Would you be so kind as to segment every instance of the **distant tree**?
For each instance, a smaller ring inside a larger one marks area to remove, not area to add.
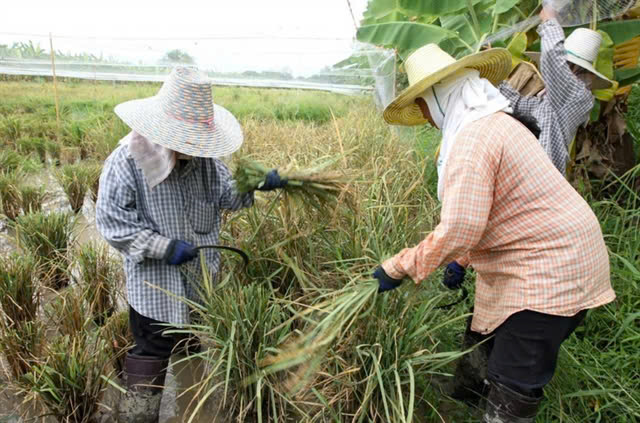
[[[167,63],[195,64],[195,60],[186,52],[177,48],[166,53],[162,59],[162,62]]]

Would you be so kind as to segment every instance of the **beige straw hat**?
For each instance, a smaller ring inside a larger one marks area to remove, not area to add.
[[[236,118],[226,109],[213,103],[211,83],[206,75],[194,68],[176,67],[168,77],[156,96],[148,98],[129,101],[115,106],[115,113],[131,128],[149,140],[177,152],[196,157],[220,157],[228,155],[239,149],[243,141],[242,129]]]
[[[596,70],[593,64],[596,62],[602,41],[602,35],[595,31],[585,28],[578,28],[571,33],[565,41],[565,48],[567,52],[567,60],[583,68],[596,75],[592,88],[595,90],[600,89],[607,89],[613,87],[613,82]],[[541,52],[525,52],[526,55],[539,64]]]
[[[495,48],[467,56],[461,59],[457,60],[445,52],[437,44],[429,44],[417,50],[407,58],[404,64],[410,86],[403,91],[384,109],[383,116],[386,122],[390,124],[411,126],[428,123],[415,101],[428,88],[458,71],[465,68],[478,69],[482,78],[486,78],[494,84],[501,82],[508,76],[512,68],[512,62],[511,55],[508,50]]]

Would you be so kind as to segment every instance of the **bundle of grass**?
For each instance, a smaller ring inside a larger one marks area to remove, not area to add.
[[[124,363],[127,351],[134,345],[134,340],[129,325],[129,315],[128,311],[123,311],[115,314],[108,318],[100,330],[100,335],[108,345],[108,349],[112,365],[115,371],[115,376],[119,377],[123,374],[124,368]]]
[[[94,182],[92,177],[93,171],[93,167],[84,163],[64,164],[55,174],[57,181],[62,187],[66,195],[72,209],[75,214],[81,211],[87,192]]]
[[[95,242],[83,245],[75,255],[79,273],[80,284],[83,291],[82,295],[89,305],[90,311],[96,324],[101,325],[115,312],[117,301],[123,282],[123,275],[120,262],[111,255],[106,244]]]
[[[268,285],[253,284],[245,285],[232,280],[215,288],[206,271],[201,291],[204,304],[190,303],[195,313],[194,324],[184,331],[198,336],[207,350],[200,355],[190,356],[196,359],[203,355],[207,366],[205,381],[192,389],[197,392],[194,401],[197,406],[192,410],[192,416],[197,415],[209,400],[218,409],[210,412],[219,413],[228,421],[267,421],[272,422],[289,421],[300,414],[293,402],[287,398],[283,378],[276,376],[261,376],[252,383],[247,383],[251,377],[260,371],[257,362],[267,357],[272,346],[284,343],[292,330],[286,322],[290,314],[283,304],[273,301],[273,293]]]
[[[54,339],[47,349],[45,358],[23,377],[23,381],[21,385],[21,394],[25,395],[25,401],[43,405],[47,410],[47,414],[55,418],[58,422],[71,423],[90,423],[96,421],[98,413],[110,373],[108,368],[109,364],[109,358],[104,340],[89,334],[77,337],[61,336]]]
[[[19,242],[23,250],[30,251],[40,259],[41,269],[39,277],[47,286],[58,291],[69,284],[69,263],[67,255],[70,246],[73,242],[73,228],[75,221],[75,216],[70,213],[63,213],[55,212],[47,214],[40,212],[18,216],[14,225]]]
[[[29,185],[22,185],[19,187],[20,193],[21,208],[25,214],[30,213],[41,212],[43,204],[46,200],[48,196],[46,192],[45,187],[41,186],[37,187]]]
[[[322,205],[337,198],[345,189],[347,182],[345,175],[341,172],[326,170],[336,162],[337,158],[320,160],[307,169],[298,168],[296,164],[292,163],[278,170],[279,175],[284,179],[288,179],[288,183],[284,190],[287,199],[296,205],[308,204],[318,209],[322,209]],[[265,180],[267,173],[271,171],[269,167],[247,158],[243,158],[238,161],[234,175],[237,190],[242,193],[254,190],[260,186]]]
[[[19,186],[21,177],[21,173],[15,172],[0,172],[0,209],[5,216],[10,220],[15,220],[20,213],[21,209],[21,202]]]
[[[327,350],[342,339],[350,328],[354,326],[358,320],[370,314],[375,303],[373,300],[377,294],[378,282],[374,280],[363,281],[360,277],[356,277],[342,289],[318,296],[318,302],[296,314],[288,321],[289,325],[293,320],[301,319],[311,323],[305,334],[276,355],[269,357],[261,362],[265,372],[271,373],[305,364],[307,365],[308,374],[316,370],[323,360]]]

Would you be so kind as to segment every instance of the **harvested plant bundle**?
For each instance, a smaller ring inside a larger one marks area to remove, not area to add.
[[[334,164],[338,160],[334,158],[321,161],[307,169],[299,169],[294,162],[278,170],[280,177],[289,181],[284,190],[286,194],[293,199],[299,199],[319,209],[322,204],[334,199],[345,189],[347,183],[344,173],[336,171],[327,171],[326,169]],[[256,189],[272,169],[247,158],[243,158],[238,160],[234,177],[238,192],[245,193]]]
[[[60,293],[45,306],[45,313],[47,317],[55,326],[59,334],[75,337],[80,336],[92,327],[92,317],[89,309],[82,296],[82,292],[70,286]]]
[[[14,225],[21,248],[32,252],[40,258],[41,266],[40,276],[49,287],[58,290],[66,286],[69,282],[67,253],[70,246],[73,242],[73,228],[75,221],[75,216],[70,213],[61,213],[55,212],[47,214],[40,212],[19,216]]]
[[[375,303],[372,299],[376,296],[378,289],[378,282],[373,280],[362,281],[359,277],[341,289],[322,295],[319,303],[315,303],[296,315],[286,323],[291,324],[292,320],[303,319],[311,325],[307,332],[300,338],[276,355],[263,360],[261,365],[265,366],[264,372],[271,373],[305,364],[307,368],[306,375],[302,378],[303,382],[315,371],[324,358],[324,353],[335,343],[340,341],[355,322],[369,314]]]

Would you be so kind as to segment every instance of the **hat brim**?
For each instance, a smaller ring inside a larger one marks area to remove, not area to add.
[[[495,85],[507,78],[512,68],[512,58],[508,50],[500,48],[495,48],[467,56],[430,74],[404,90],[384,109],[383,116],[386,122],[393,125],[399,125],[410,126],[426,124],[427,122],[415,100],[431,86],[462,69],[467,68],[479,70],[480,77],[485,78]]]
[[[587,61],[568,55],[567,60],[570,62],[582,67],[597,76],[593,84],[592,88],[593,90],[608,89],[614,86],[614,82],[609,79],[594,68],[592,64]],[[526,55],[539,65],[540,62],[541,52],[536,52],[529,51],[524,53]]]
[[[212,124],[187,122],[168,115],[162,108],[157,96],[148,98],[129,101],[116,106],[114,111],[129,127],[153,142],[180,153],[191,156],[213,158],[227,156],[238,150],[241,146],[244,139],[241,126],[235,117],[224,107],[214,104],[214,118]]]

